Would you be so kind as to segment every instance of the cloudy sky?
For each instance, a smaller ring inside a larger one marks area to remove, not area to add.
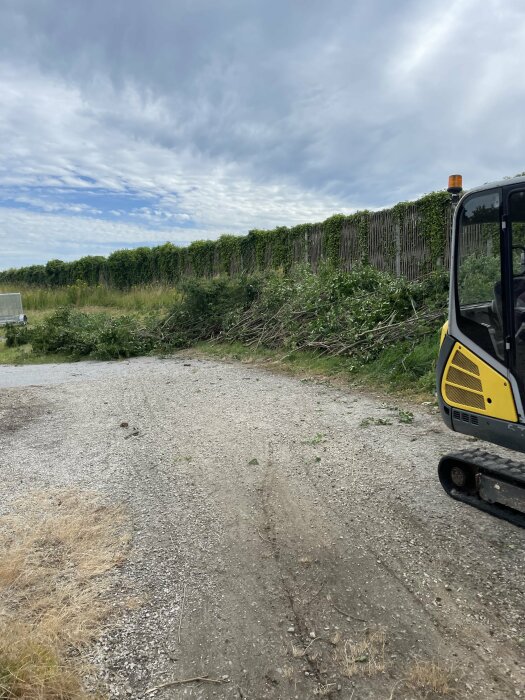
[[[450,172],[461,172],[468,187],[525,170],[525,1],[513,0],[303,0],[0,0],[0,268],[111,252],[119,248],[170,241],[184,245],[196,239],[327,218],[331,213],[378,208],[443,187]]]

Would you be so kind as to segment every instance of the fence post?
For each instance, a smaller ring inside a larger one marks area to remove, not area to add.
[[[307,227],[304,234],[304,261],[307,266],[309,262],[309,231]]]
[[[401,262],[400,239],[400,224],[396,222],[395,227],[396,254],[395,266],[396,272],[396,277],[401,277]]]

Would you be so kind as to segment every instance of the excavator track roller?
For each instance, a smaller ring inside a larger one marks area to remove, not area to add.
[[[440,481],[445,491],[454,499],[465,502],[477,508],[521,527],[525,527],[525,464],[508,459],[480,450],[466,450],[447,454],[440,460],[438,471]]]

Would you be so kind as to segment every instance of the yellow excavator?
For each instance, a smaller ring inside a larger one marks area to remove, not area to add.
[[[448,190],[455,206],[450,249],[450,284],[448,320],[442,330],[437,369],[437,394],[443,421],[453,430],[520,452],[525,452],[525,177],[502,180],[463,192],[461,175],[454,175],[449,178]],[[478,449],[471,449],[445,455],[439,462],[438,474],[442,485],[450,496],[525,528],[525,464]]]

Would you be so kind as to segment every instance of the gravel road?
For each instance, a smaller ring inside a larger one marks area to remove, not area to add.
[[[436,479],[437,460],[444,451],[471,445],[470,440],[447,431],[431,406],[401,406],[392,399],[274,374],[246,365],[177,357],[172,359],[143,358],[125,362],[0,368],[0,461],[3,510],[12,497],[34,489],[69,486],[99,491],[128,507],[133,521],[133,545],[116,600],[139,599],[99,641],[92,656],[111,697],[282,699],[320,697],[360,700],[438,697],[417,687],[413,670],[434,663],[450,671],[451,697],[502,700],[525,695],[524,620],[524,531],[447,498]],[[205,676],[207,680],[147,691],[166,682]]]

